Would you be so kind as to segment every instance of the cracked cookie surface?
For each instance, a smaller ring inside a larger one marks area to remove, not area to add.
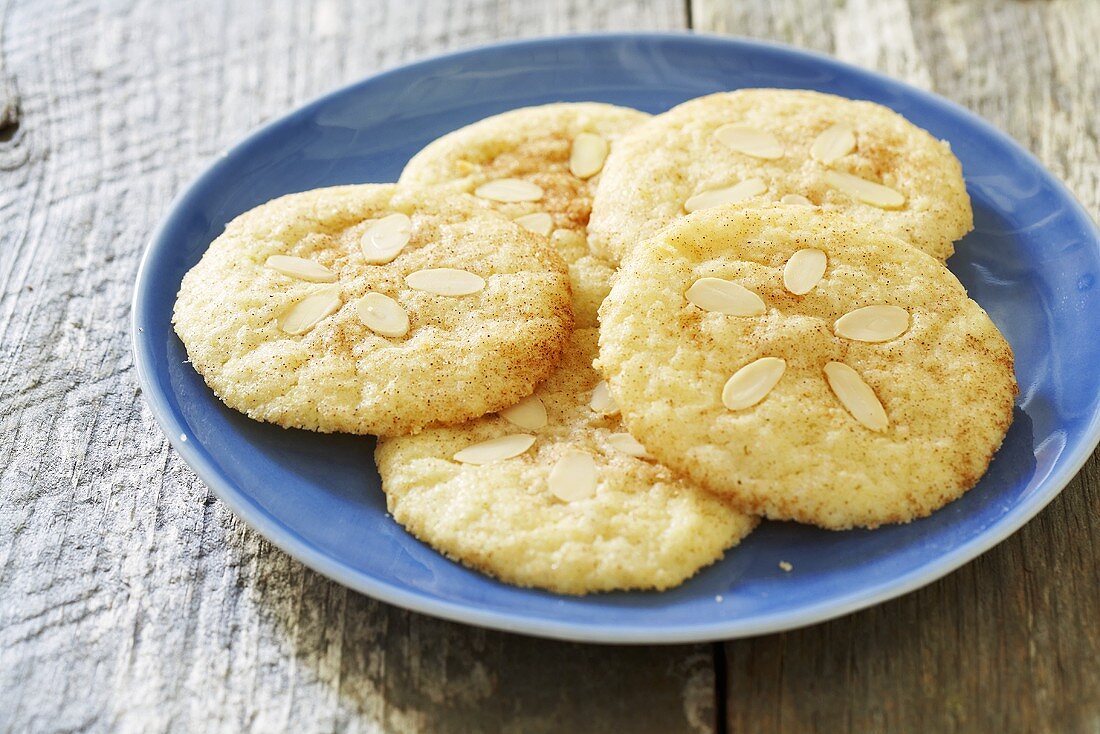
[[[746,89],[695,98],[651,119],[624,135],[610,152],[602,172],[592,208],[588,237],[595,252],[617,263],[636,244],[684,214],[703,207],[738,201],[763,204],[781,201],[840,210],[869,227],[892,234],[945,261],[953,252],[954,242],[973,228],[973,215],[959,163],[948,145],[884,106],[806,90]]]
[[[599,368],[606,377],[629,431],[659,460],[707,488],[725,494],[746,511],[838,529],[907,521],[926,515],[964,493],[984,474],[1011,421],[1016,388],[1011,348],[989,318],[941,262],[888,235],[873,233],[840,213],[778,205],[705,210],[683,218],[639,246],[627,260],[601,310]]]
[[[651,116],[633,109],[595,102],[559,103],[516,109],[480,120],[433,141],[409,161],[401,175],[401,183],[420,185],[440,185],[475,196],[476,200],[548,238],[568,265],[573,286],[578,327],[595,326],[598,307],[615,266],[592,253],[585,236],[594,194],[607,156],[624,134]]]
[[[573,329],[570,287],[564,262],[542,239],[461,195],[399,189],[393,185],[368,184],[315,190],[277,198],[234,219],[182,281],[172,320],[195,368],[225,404],[257,420],[316,431],[387,435],[414,432],[433,423],[462,421],[518,402],[552,371]]]
[[[664,589],[677,585],[717,559],[752,530],[758,521],[638,453],[642,449],[625,433],[612,405],[600,400],[600,378],[591,365],[597,349],[596,329],[580,329],[574,334],[560,366],[521,408],[454,426],[427,429],[419,434],[380,440],[375,455],[391,514],[405,529],[453,559],[513,584],[575,594],[622,589]]]

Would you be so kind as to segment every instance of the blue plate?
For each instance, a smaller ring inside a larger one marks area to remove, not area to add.
[[[1097,444],[1100,373],[1100,304],[1096,298],[1100,255],[1097,228],[1064,187],[1008,137],[957,105],[886,78],[815,54],[768,44],[712,37],[632,34],[568,37],[509,43],[447,55],[392,70],[320,98],[258,131],[218,160],[179,197],[151,243],[138,274],[133,307],[133,337],[138,373],[150,406],[175,447],[210,488],[244,520],[295,558],[351,588],[410,609],[468,623],[550,637],[603,642],[671,642],[731,638],[787,629],[827,619],[903,594],[939,578],[1007,537],[1045,506],[1074,476]],[[703,93],[753,86],[809,88],[883,103],[950,143],[961,160],[975,210],[976,230],[961,241],[949,265],[1006,335],[1015,351],[1021,392],[1012,428],[983,481],[966,496],[925,520],[875,531],[828,532],[786,523],[766,523],[726,558],[679,588],[665,593],[618,593],[575,598],[509,587],[452,563],[408,535],[388,516],[372,458],[373,438],[329,437],[255,423],[221,405],[195,373],[169,323],[173,301],[182,277],[231,218],[275,196],[325,185],[395,181],[406,160],[429,141],[462,125],[511,108],[557,101],[597,100],[658,112]],[[780,560],[793,564],[790,574],[778,569]]]

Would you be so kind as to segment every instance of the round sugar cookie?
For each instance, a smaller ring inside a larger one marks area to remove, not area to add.
[[[635,245],[685,213],[738,200],[754,203],[778,202],[841,209],[866,226],[892,234],[945,261],[954,251],[954,242],[972,229],[972,212],[960,165],[949,146],[882,105],[804,90],[746,89],[692,99],[639,126],[619,140],[605,163],[592,209],[588,235],[594,251],[617,262]]]
[[[559,367],[531,398],[506,411],[458,426],[428,429],[417,435],[380,440],[375,455],[391,514],[414,535],[454,560],[510,583],[575,594],[622,589],[664,589],[675,586],[718,558],[752,530],[757,519],[734,510],[727,501],[697,488],[650,459],[637,456],[643,450],[624,431],[591,364],[598,346],[595,328],[577,330]]]
[[[706,210],[680,219],[630,254],[601,310],[601,342],[597,367],[605,374],[631,433],[661,461],[709,489],[729,496],[746,511],[836,529],[904,522],[927,515],[965,492],[981,478],[1011,423],[1016,387],[1011,349],[989,318],[941,262],[889,235],[872,232],[843,213],[776,205]]]
[[[425,147],[408,162],[400,178],[402,184],[429,185],[446,184],[452,189],[472,194],[481,202],[550,240],[569,266],[575,297],[577,327],[595,326],[598,306],[606,292],[613,265],[591,254],[585,235],[594,193],[605,158],[623,134],[650,117],[638,110],[599,103],[554,103],[518,109],[492,116],[443,136]]]
[[[564,264],[543,240],[461,195],[442,196],[432,191],[401,191],[393,185],[368,184],[315,190],[277,198],[234,219],[182,281],[172,321],[195,369],[226,404],[260,421],[319,431],[387,435],[413,432],[433,423],[462,421],[510,405],[529,394],[553,369],[572,330],[570,289]]]

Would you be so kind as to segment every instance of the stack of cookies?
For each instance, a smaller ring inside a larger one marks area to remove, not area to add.
[[[1011,348],[943,263],[973,221],[959,163],[946,145],[883,106],[807,91],[747,89],[695,99],[657,116],[602,103],[565,103],[515,110],[480,121],[431,143],[408,163],[397,184],[334,187],[282,197],[235,218],[182,283],[173,320],[193,365],[227,406],[284,427],[378,435],[376,460],[391,513],[411,533],[449,557],[510,583],[573,594],[620,589],[667,589],[680,583],[739,543],[763,517],[838,529],[904,522],[927,515],[965,492],[981,478],[1011,423],[1016,388]]]

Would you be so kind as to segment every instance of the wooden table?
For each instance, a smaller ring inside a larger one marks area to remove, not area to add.
[[[442,51],[499,39],[599,29],[691,29],[774,39],[820,50],[938,92],[980,113],[1034,151],[1096,213],[1100,208],[1100,63],[1100,3],[1090,0],[1003,2],[996,0],[675,0],[457,0],[191,2],[18,0],[0,3],[0,426],[0,731],[56,731],[779,732],[1100,732],[1100,464],[1094,459],[1053,504],[1010,540],[936,584],[876,608],[809,629],[726,644],[623,648],[557,643],[470,628],[395,609],[340,587],[290,559],[240,523],[179,460],[153,421],[136,383],[126,328],[138,256],[173,195],[224,148],[256,126],[319,93],[384,68]]]

